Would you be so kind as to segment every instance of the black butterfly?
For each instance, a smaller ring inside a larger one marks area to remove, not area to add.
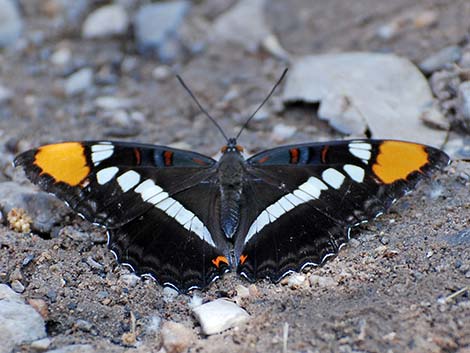
[[[91,222],[105,226],[109,235],[109,246],[119,261],[129,264],[137,273],[150,275],[161,283],[185,292],[195,288],[203,288],[232,268],[250,281],[267,277],[276,282],[291,271],[298,271],[307,265],[318,265],[337,251],[349,238],[350,229],[383,213],[398,198],[434,169],[447,166],[449,157],[438,149],[414,143],[389,140],[357,140],[291,145],[267,150],[245,159],[235,138],[230,138],[222,149],[222,156],[219,161],[198,153],[160,146],[108,141],[66,142],[43,146],[20,154],[15,160],[15,165],[22,166],[31,181],[65,201],[74,210]]]

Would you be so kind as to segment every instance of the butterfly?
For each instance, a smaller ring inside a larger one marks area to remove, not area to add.
[[[219,160],[194,152],[164,146],[114,141],[86,141],[64,142],[46,145],[22,153],[15,158],[15,165],[23,167],[28,178],[44,190],[54,194],[87,220],[107,228],[109,247],[119,261],[128,265],[138,274],[151,276],[160,283],[183,292],[205,287],[232,269],[250,281],[266,277],[277,283],[287,274],[310,265],[319,265],[339,251],[340,247],[348,241],[351,229],[380,215],[396,200],[414,187],[419,180],[449,163],[449,157],[438,149],[416,143],[393,140],[358,139],[289,145],[266,150],[245,159],[242,147],[236,143],[241,131],[236,138],[227,138]]]

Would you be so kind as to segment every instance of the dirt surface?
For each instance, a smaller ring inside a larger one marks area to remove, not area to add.
[[[184,323],[198,335],[197,342],[190,348],[191,352],[282,352],[283,334],[288,324],[287,352],[470,352],[470,300],[468,291],[453,299],[445,299],[470,284],[470,165],[460,160],[395,205],[389,213],[355,231],[353,240],[325,265],[307,273],[332,278],[332,285],[291,287],[259,280],[251,290],[255,293],[239,303],[251,316],[250,321],[240,327],[209,337],[203,336],[188,304],[192,296],[180,295],[170,300],[159,285],[144,278],[133,285],[126,280],[127,269],[118,265],[106,247],[105,232],[74,216],[66,217],[52,234],[21,234],[9,229],[5,221],[0,227],[0,282],[9,284],[18,273],[25,288],[22,297],[43,299],[48,304],[47,331],[54,348],[75,343],[91,343],[99,351],[159,351],[160,337],[145,330],[153,317]],[[195,108],[193,103],[175,79],[157,80],[151,74],[159,62],[139,56],[132,48],[132,37],[97,41],[84,40],[74,31],[57,30],[39,2],[21,1],[28,39],[24,48],[0,53],[1,83],[15,93],[11,101],[0,109],[1,181],[16,180],[24,183],[24,178],[9,165],[16,153],[41,144],[60,140],[123,139],[190,148],[212,156],[224,142],[216,129]],[[398,53],[417,63],[444,47],[465,42],[469,34],[470,2],[449,0],[350,1],[286,1],[276,0],[266,9],[269,22],[285,48],[291,53],[302,54],[360,50]],[[230,135],[237,131],[244,119],[266,95],[285,65],[262,51],[248,52],[235,45],[219,46],[177,63],[176,67],[200,99]],[[253,123],[239,140],[251,153],[275,145],[270,135],[274,125],[283,123],[297,127],[297,132],[284,143],[341,137],[324,124],[314,120],[314,108],[294,107]],[[134,99],[134,109],[145,117],[128,124],[95,108],[95,97],[113,95]],[[374,35],[377,28],[400,18],[430,10],[438,14],[437,24],[419,29],[404,21],[396,38],[385,41]],[[95,84],[81,96],[65,97],[61,90],[62,79],[85,63],[95,71]],[[198,294],[205,301],[224,296],[234,296],[238,285],[250,285],[233,273]],[[197,2],[189,16],[202,16],[211,20],[224,10],[214,0]],[[70,48],[73,62],[65,68],[50,65],[49,56],[60,47]],[[123,334],[132,330],[131,315],[136,319],[137,343],[123,344]],[[18,351],[29,352],[33,349],[24,344]],[[38,33],[44,38],[36,43],[33,39]],[[76,324],[84,319],[90,326]],[[236,92],[228,99],[227,92]]]

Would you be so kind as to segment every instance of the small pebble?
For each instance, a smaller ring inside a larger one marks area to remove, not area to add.
[[[157,55],[162,62],[169,62],[173,61],[178,53],[178,31],[183,20],[190,7],[191,3],[187,1],[180,0],[178,1],[164,2],[145,4],[138,9],[134,19],[135,36],[137,40],[137,46],[140,53],[150,55]]]
[[[212,335],[221,332],[238,325],[248,320],[250,316],[246,311],[234,303],[224,299],[218,299],[199,306],[193,309],[194,314],[201,326],[202,332],[206,335]]]
[[[0,284],[0,300],[5,300],[13,302],[22,303],[24,302],[22,298],[19,294],[14,291],[13,291],[11,287],[5,284]]]
[[[419,29],[433,26],[434,25],[438,22],[439,14],[437,11],[429,10],[421,13],[417,15],[414,19],[414,26]]]
[[[104,268],[104,266],[103,265],[99,263],[90,256],[88,258],[87,256],[86,262],[91,268],[102,271]]]
[[[69,63],[72,57],[72,54],[70,49],[65,47],[64,48],[60,48],[55,51],[51,56],[50,59],[51,63],[57,66],[64,66]]]
[[[194,308],[198,306],[202,305],[203,301],[203,298],[200,296],[196,294],[194,294],[191,298],[188,304],[192,308]]]
[[[156,334],[160,330],[162,318],[158,316],[152,316],[149,320],[149,322],[146,327],[146,330],[147,334]]]
[[[95,99],[95,106],[98,108],[105,110],[111,110],[126,109],[130,108],[133,104],[132,100],[125,98],[118,97],[112,96],[102,96]]]
[[[460,83],[458,90],[458,97],[457,104],[458,116],[466,125],[470,126],[470,81]]]
[[[45,300],[38,298],[30,298],[32,299],[28,299],[28,304],[32,306],[41,316],[44,320],[47,320],[49,312],[48,311],[48,306]]]
[[[334,287],[338,285],[337,281],[334,278],[326,276],[320,276],[313,274],[309,277],[309,281],[312,287],[321,287],[323,288]]]
[[[179,294],[177,290],[171,287],[167,287],[169,286],[163,288],[163,300],[167,303],[173,302],[175,299]]]
[[[47,350],[50,345],[52,341],[51,339],[46,337],[47,338],[45,338],[38,340],[32,342],[30,346],[33,349],[37,351],[43,351]]]
[[[80,94],[86,91],[92,85],[93,81],[93,70],[90,68],[83,68],[70,75],[66,80],[64,84],[64,91],[67,96],[71,96]]]
[[[376,33],[378,37],[384,40],[388,40],[392,39],[398,35],[399,31],[400,27],[401,27],[398,21],[396,21],[381,26],[377,29]]]
[[[74,324],[74,327],[79,330],[86,332],[90,332],[93,326],[91,322],[82,319],[78,319]]]
[[[120,280],[128,287],[132,288],[135,287],[140,280],[140,277],[136,275],[133,273],[129,274],[124,274],[120,276]]]
[[[242,285],[237,285],[235,289],[237,293],[237,297],[238,296],[241,298],[248,298],[250,295],[249,288],[246,287]]]
[[[0,26],[0,47],[6,47],[14,44],[20,37],[22,30],[23,24],[20,13],[18,9],[17,2],[12,0],[0,0],[0,19],[1,17]]]
[[[461,47],[456,46],[451,46],[444,48],[430,56],[424,60],[418,65],[421,70],[426,74],[430,74],[435,71],[445,68],[448,64],[456,62],[460,60],[462,53]]]
[[[129,23],[129,21],[126,10],[120,4],[112,4],[103,6],[97,9],[90,14],[89,14],[84,23],[82,29],[82,36],[85,38],[102,38],[124,34],[127,30]]]
[[[296,127],[292,126],[289,126],[281,123],[274,126],[271,136],[272,140],[278,143],[282,142],[288,139],[293,136],[296,132],[297,131]]]
[[[292,289],[297,289],[303,287],[308,286],[308,284],[306,276],[302,274],[294,273],[288,277],[287,285]]]
[[[25,289],[24,285],[18,280],[13,280],[11,283],[11,287],[15,292],[19,293],[23,293]]]
[[[0,86],[0,104],[6,103],[6,102],[10,101],[13,96],[12,92],[7,88],[1,85]]]
[[[164,81],[171,77],[173,75],[172,71],[170,67],[166,65],[159,65],[161,66],[157,66],[152,72],[152,77],[158,81]]]
[[[167,321],[162,324],[161,330],[161,334],[164,347],[167,353],[181,353],[186,352],[196,339],[194,332],[189,328],[185,327],[183,324]]]

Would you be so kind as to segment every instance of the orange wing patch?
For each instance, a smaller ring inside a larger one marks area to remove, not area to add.
[[[418,144],[395,141],[385,141],[380,145],[375,164],[371,167],[374,173],[384,184],[390,184],[398,180],[407,178],[410,173],[415,172],[421,172],[421,168],[429,162],[428,155],[425,149],[425,146]]]
[[[84,147],[79,142],[68,142],[66,143],[53,144],[39,147],[35,155],[34,164],[42,170],[40,175],[47,174],[51,176],[55,182],[63,182],[71,186],[77,186],[87,177],[90,172],[90,169],[87,164]]]
[[[218,269],[220,266],[220,264],[221,262],[227,265],[228,265],[228,261],[226,257],[224,256],[217,256],[216,258],[212,260],[212,262]]]
[[[241,254],[239,260],[240,260],[240,264],[243,265],[245,262],[248,256],[244,254]]]

